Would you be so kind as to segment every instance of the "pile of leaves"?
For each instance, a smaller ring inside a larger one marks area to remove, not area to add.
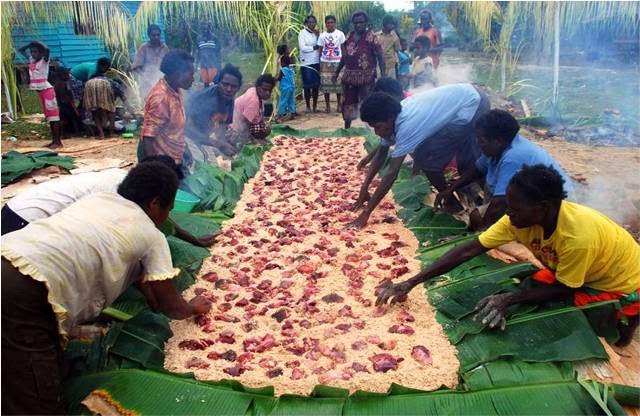
[[[1,171],[1,185],[4,186],[13,182],[36,169],[40,169],[47,166],[58,166],[67,170],[75,169],[74,158],[67,156],[58,156],[57,152],[47,151],[39,151],[23,153],[15,151],[10,151],[2,156]]]

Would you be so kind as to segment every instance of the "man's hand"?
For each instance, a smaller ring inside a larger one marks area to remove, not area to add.
[[[378,296],[376,302],[377,306],[385,304],[390,300],[390,303],[393,304],[402,302],[406,301],[408,293],[416,286],[409,280],[400,283],[394,284],[389,282],[383,290]]]
[[[508,293],[501,294],[491,295],[484,298],[479,301],[475,308],[476,314],[473,319],[480,322],[484,325],[490,326],[488,328],[493,328],[499,325],[500,329],[504,330],[506,326],[505,311],[511,304],[512,294]]]
[[[363,170],[369,163],[370,161],[369,155],[367,155],[360,160],[357,166],[358,171],[359,170]]]
[[[361,229],[365,227],[368,221],[369,217],[370,214],[366,212],[362,212],[355,220],[351,222],[346,225],[346,228],[350,228]]]
[[[446,200],[453,196],[453,192],[450,188],[440,192],[438,192],[434,201],[434,210],[438,211],[445,207]]]
[[[192,315],[198,315],[208,313],[211,308],[211,302],[203,296],[196,296],[191,299],[188,303],[191,309]]]
[[[360,192],[358,199],[350,206],[351,211],[356,211],[361,208],[365,205],[365,203],[369,201],[371,197],[368,191],[363,191],[365,192]]]

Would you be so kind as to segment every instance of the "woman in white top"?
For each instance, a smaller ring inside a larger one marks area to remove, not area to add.
[[[310,15],[305,18],[304,23],[305,27],[299,32],[298,39],[300,53],[301,71],[306,107],[306,112],[311,112],[310,102],[313,97],[313,112],[317,112],[317,108],[318,92],[320,84],[320,55],[319,50],[323,48],[318,45],[318,32],[316,28],[317,21],[315,16]]]
[[[342,51],[341,46],[346,40],[344,33],[336,28],[336,17],[328,14],[325,18],[325,31],[320,34],[318,40],[318,45],[322,47],[320,58],[320,65],[321,89],[324,94],[326,106],[326,112],[330,113],[330,94],[335,92],[337,99],[337,111],[341,113],[341,103],[342,85],[333,81],[333,77],[342,57]]]
[[[96,317],[133,283],[138,283],[151,307],[173,319],[183,319],[210,311],[210,302],[200,295],[187,302],[176,289],[173,280],[180,271],[173,266],[167,239],[157,227],[168,218],[178,186],[178,177],[172,169],[160,162],[147,162],[134,167],[119,186],[117,192],[106,192],[89,195],[53,216],[32,222],[24,229],[2,236],[2,346],[2,414],[66,414],[61,398],[61,347],[73,327]]]

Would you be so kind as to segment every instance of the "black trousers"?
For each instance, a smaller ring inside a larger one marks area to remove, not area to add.
[[[58,323],[51,306],[47,301],[48,291],[44,284],[22,274],[3,257],[1,263],[2,282],[1,291],[2,309],[1,370],[2,383],[1,394],[1,414],[66,414],[62,399],[61,381],[62,377],[62,353],[58,331]]]
[[[0,226],[2,235],[15,231],[19,230],[25,227],[30,223],[24,219],[17,214],[13,210],[12,211],[6,203],[1,210],[1,222]]]

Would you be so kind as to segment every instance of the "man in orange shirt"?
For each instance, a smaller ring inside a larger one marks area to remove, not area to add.
[[[433,24],[432,13],[428,10],[425,9],[420,12],[420,26],[414,33],[412,40],[412,44],[419,36],[425,36],[429,38],[430,42],[430,49],[427,55],[433,60],[433,68],[437,69],[439,65],[439,58],[441,51],[441,37],[437,28]]]
[[[160,68],[164,75],[149,92],[144,110],[144,121],[141,134],[141,140],[138,149],[138,155],[139,161],[148,156],[161,155],[169,155],[177,164],[181,164],[186,146],[184,138],[185,116],[182,96],[180,90],[190,88],[194,80],[193,76],[194,70],[194,58],[186,52],[179,50],[170,51],[163,59]]]

